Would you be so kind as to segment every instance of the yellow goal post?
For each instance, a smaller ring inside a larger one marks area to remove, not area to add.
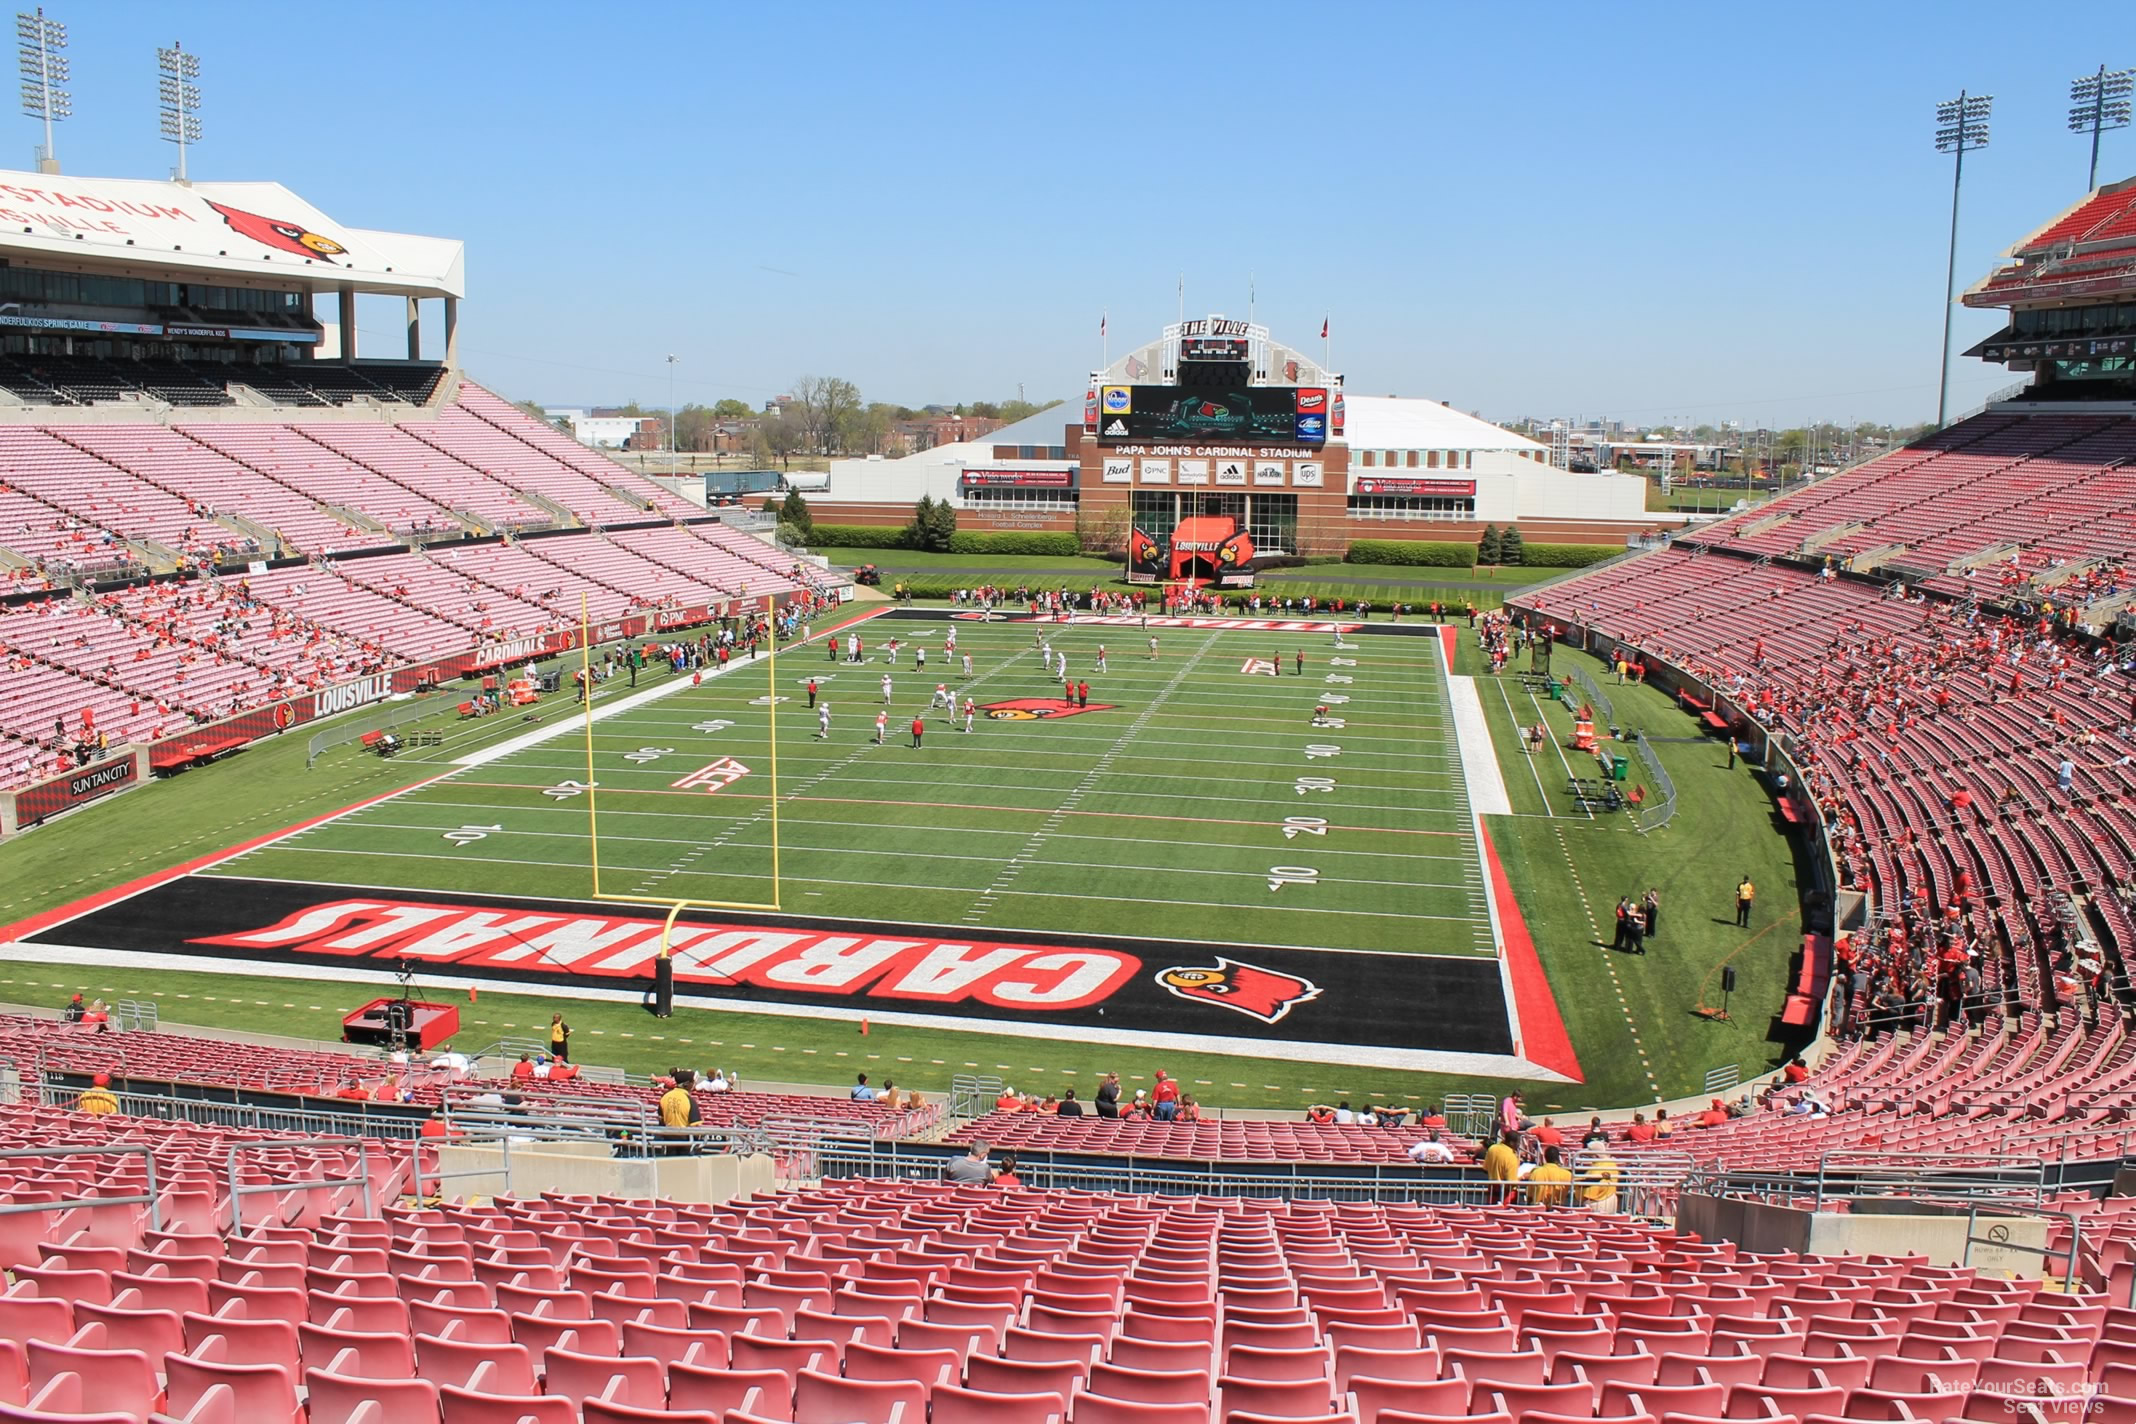
[[[598,806],[599,795],[595,761],[591,625],[583,593],[579,637],[582,677],[586,690],[583,711],[585,764],[585,792],[589,832],[589,851],[593,901],[667,908],[659,943],[658,958],[664,965],[669,959],[672,930],[681,913],[689,909],[777,913],[782,907],[780,809],[778,771],[778,705],[776,618],[772,619],[767,657],[765,706],[768,720],[769,824],[771,843],[771,898],[767,901],[726,900],[698,897],[675,897],[641,893],[615,893],[603,889]]]

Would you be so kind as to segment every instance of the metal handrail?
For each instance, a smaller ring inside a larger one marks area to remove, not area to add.
[[[112,1144],[0,1150],[0,1160],[85,1155],[142,1155],[145,1163],[146,1189],[144,1193],[124,1196],[104,1196],[49,1203],[0,1204],[0,1215],[61,1211],[96,1206],[148,1205],[151,1230],[162,1230],[162,1220],[153,1149],[145,1143]]]
[[[421,1119],[400,1105],[350,1100],[337,1107],[288,1107],[215,1098],[151,1092],[125,1087],[112,1089],[125,1116],[187,1122],[203,1127],[358,1140],[394,1140],[418,1135]],[[65,1083],[47,1081],[39,1085],[40,1104],[50,1107],[70,1107],[79,1094]],[[340,1103],[344,1100],[311,1098],[318,1103]]]
[[[229,1194],[230,1232],[242,1232],[244,1225],[241,1208],[241,1197],[260,1193],[358,1186],[362,1189],[363,1215],[369,1217],[377,1214],[370,1174],[370,1161],[364,1140],[344,1136],[234,1143],[227,1149],[226,1166]],[[356,1177],[287,1180],[248,1186],[241,1185],[238,1176],[239,1154],[319,1147],[350,1150],[353,1144],[361,1170]]]

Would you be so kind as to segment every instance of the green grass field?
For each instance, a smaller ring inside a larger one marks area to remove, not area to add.
[[[605,891],[758,902],[769,890],[768,715],[780,719],[781,902],[787,912],[949,926],[971,937],[1041,931],[1469,957],[1490,952],[1458,762],[1452,755],[1436,653],[1425,638],[1356,637],[1367,658],[1290,634],[1166,630],[1153,663],[1133,629],[1081,627],[1057,636],[1102,711],[1069,718],[980,722],[969,736],[935,720],[921,752],[901,730],[941,676],[897,664],[889,746],[871,744],[882,664],[835,666],[813,647],[781,656],[777,705],[753,668],[597,722],[593,741]],[[1673,825],[1649,834],[1562,805],[1563,769],[1530,768],[1510,730],[1541,718],[1568,734],[1557,709],[1530,707],[1511,678],[1478,682],[1516,814],[1488,822],[1586,1070],[1586,1082],[1550,1090],[1546,1111],[1621,1104],[1694,1092],[1705,1069],[1732,1061],[1755,1073],[1778,1052],[1771,1033],[1793,947],[1793,866],[1762,789],[1711,742],[1662,745],[1684,797]],[[857,1065],[940,1091],[955,1071],[996,1071],[1028,1087],[1084,1082],[1115,1066],[1130,1080],[1164,1065],[1217,1106],[1287,1107],[1327,1095],[1415,1102],[1493,1082],[1239,1053],[1163,1053],[878,1022],[864,1039],[853,1021],[686,1007],[664,1025],[629,1004],[591,1001],[571,1008],[587,1056],[641,1070],[663,1068],[686,1050],[758,1078],[834,1082]],[[576,725],[549,741],[215,867],[224,876],[575,898],[590,888],[585,798],[543,793],[588,778]],[[446,723],[447,746],[390,763],[341,747],[307,774],[294,736],[139,791],[0,846],[0,919],[11,920],[138,874],[415,781],[485,743],[575,720],[554,698],[539,722]],[[159,997],[172,1020],[324,1037],[362,994],[353,985],[245,974],[69,968],[25,945],[0,966],[0,993],[37,1002],[64,986]],[[970,693],[982,703],[1052,695],[1027,626],[876,622],[866,628],[872,659],[890,634],[928,646],[933,669],[950,625],[977,663]],[[1646,958],[1612,957],[1593,942],[1616,892],[1653,884],[1664,891],[1665,929]],[[462,1010],[466,1037],[482,1041],[542,1023],[553,1001],[490,987]],[[1726,889],[1744,868],[1759,877],[1769,918],[1748,936],[1724,922]],[[1611,690],[1651,733],[1691,736],[1689,722],[1646,689]],[[1312,850],[1271,853],[1279,823],[1307,802],[1331,827]],[[1720,962],[1745,970],[1728,1024],[1699,1017]],[[1309,659],[1356,657],[1349,685],[1297,678],[1290,660],[1301,644]],[[672,784],[726,756],[749,772],[713,793]],[[831,740],[816,742],[803,688],[813,672],[834,710]],[[1310,730],[1308,683],[1359,703],[1334,705],[1341,729]],[[1272,865],[1311,860],[1321,879],[1269,888]],[[1286,656],[1281,679],[1240,672],[1246,659]],[[1298,779],[1325,774],[1337,788],[1300,794]],[[1339,756],[1307,758],[1306,745],[1340,744]],[[1109,673],[1092,672],[1097,642],[1109,648]]]
[[[1049,628],[1045,634],[1103,710],[1047,720],[975,720],[974,731],[928,704],[937,682],[981,703],[1059,696],[1028,625],[875,623],[864,666],[791,653],[779,659],[781,907],[791,912],[981,930],[1122,934],[1192,941],[1474,954],[1485,916],[1472,870],[1477,856],[1446,727],[1437,658],[1427,638],[1375,639],[1351,655],[1346,690],[1373,711],[1344,719],[1338,754],[1321,759],[1303,748],[1337,743],[1307,727],[1330,657],[1325,634],[1313,639],[1306,674],[1295,672],[1304,637],[1166,630],[1155,659],[1131,628]],[[765,903],[773,897],[768,680],[746,666],[594,725],[592,761],[604,892],[640,898]],[[589,779],[584,741],[572,734],[226,862],[217,874],[573,897],[591,893],[588,797],[544,794],[564,781]],[[1306,807],[1296,781],[1323,770],[1341,777],[1336,792],[1310,794],[1310,811],[1332,823],[1317,852],[1331,864],[1322,884],[1271,894],[1265,885],[1284,817]],[[741,779],[710,793],[673,784],[723,757],[748,767]],[[804,692],[813,677],[832,712],[831,736],[821,740]],[[964,679],[941,651],[952,627],[976,672]],[[1283,678],[1241,673],[1247,659],[1284,657]],[[932,735],[915,751],[907,729],[915,714],[929,715]],[[917,672],[912,649],[932,647],[931,672]],[[480,842],[447,840],[464,826],[486,828]],[[902,635],[897,663],[885,663],[881,643]],[[874,743],[877,711],[887,714],[887,745]],[[1109,649],[1108,672],[1095,671],[1098,647]]]

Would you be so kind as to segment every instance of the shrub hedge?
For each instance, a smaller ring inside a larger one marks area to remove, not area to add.
[[[1578,544],[1526,543],[1523,547],[1520,562],[1523,566],[1542,568],[1580,568],[1614,557],[1624,552],[1623,546]]]
[[[1079,537],[1072,532],[960,531],[949,540],[949,553],[984,554],[1008,556],[1049,556],[1078,557],[1081,553]]]
[[[1355,540],[1349,546],[1347,561],[1354,564],[1373,564],[1418,567],[1474,568],[1477,557],[1477,547],[1474,543],[1388,540]]]
[[[890,549],[906,547],[906,532],[904,526],[860,526],[818,523],[813,528],[813,545],[826,548],[857,548]]]

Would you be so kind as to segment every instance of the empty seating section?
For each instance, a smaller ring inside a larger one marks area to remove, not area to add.
[[[464,385],[458,397],[458,407],[526,445],[605,486],[625,485],[637,497],[649,501],[653,513],[680,519],[699,514],[700,507],[654,483],[628,479],[631,471],[597,454],[544,421],[534,419],[514,405],[480,387]]]
[[[346,423],[304,423],[295,427],[311,440],[447,508],[473,517],[494,528],[546,528],[556,521],[548,511],[522,497],[510,487],[393,426],[350,422]]]
[[[219,452],[323,504],[360,512],[382,525],[391,535],[460,529],[461,524],[445,506],[305,436],[302,426],[229,424],[181,427],[182,433],[208,450]],[[373,547],[398,542],[389,536],[366,541]]]
[[[398,570],[416,568],[426,562],[418,555],[399,555],[381,559],[277,569],[247,577],[245,583],[260,602],[341,634],[371,638],[411,662],[443,655],[471,646],[479,637],[479,623],[460,620],[461,604],[445,610],[422,607],[391,592],[399,586]],[[364,583],[352,578],[348,571],[366,567]]]
[[[2019,263],[1994,273],[1984,290],[2002,295],[2024,287],[2119,274],[2136,258],[2136,188],[2119,184],[2119,191],[2095,193],[2078,207],[2011,249]]]
[[[49,423],[0,427],[0,548],[69,573],[129,562],[155,567],[158,559],[334,554],[395,546],[411,536],[456,537],[492,529],[631,525],[702,516],[698,508],[592,452],[478,387],[467,386],[432,418],[400,423],[319,419],[74,425]],[[133,540],[152,540],[160,549],[129,548]],[[768,555],[761,566],[784,573]]]
[[[185,496],[169,492],[100,459],[54,433],[32,428],[0,426],[0,469],[10,486],[87,524],[126,540],[150,540],[190,559],[212,559],[218,552],[257,553],[257,543],[249,536],[217,522],[211,512]]]
[[[127,424],[60,427],[54,431],[82,450],[163,489],[223,513],[240,516],[275,537],[268,545],[269,553],[302,549],[328,553],[378,546],[389,541],[380,534],[326,514],[317,499],[277,483],[175,431],[161,426]]]
[[[517,1093],[535,1105],[558,1096],[655,1105],[663,1088],[650,1082],[604,1082],[587,1078],[515,1080],[462,1072],[438,1063],[395,1064],[379,1057],[327,1051],[301,1051],[152,1031],[100,1032],[27,1016],[0,1016],[0,1054],[23,1066],[84,1074],[106,1070],[122,1085],[148,1091],[163,1083],[201,1084],[292,1095],[328,1097],[358,1085],[375,1101],[433,1108],[442,1102],[448,1085],[466,1083]],[[939,1103],[914,1110],[892,1110],[883,1102],[859,1102],[846,1097],[739,1090],[700,1091],[696,1095],[705,1126],[758,1125],[768,1118],[831,1120],[862,1127],[881,1137],[907,1136],[941,1120]]]
[[[161,1403],[180,1415],[218,1382],[280,1419],[388,1421],[589,1424],[1250,1424],[1262,1420],[1405,1424],[1420,1421],[1980,1420],[2087,1417],[2128,1424],[2136,1315],[2098,1291],[2059,1292],[1910,1258],[1757,1256],[1622,1218],[1565,1213],[1212,1198],[1193,1200],[881,1183],[836,1183],[715,1205],[550,1194],[358,1214],[318,1207],[223,1235],[196,1225],[86,1245],[51,1226],[7,1245],[19,1280],[0,1301],[1,1385],[44,1417],[96,1408],[139,1417]]]
[[[2111,415],[2017,416],[1997,413],[1954,426],[1928,442],[1892,454],[1797,494],[1687,536],[1690,542],[1762,554],[1844,559],[1897,546],[1887,557],[1905,568],[1923,570],[1927,586],[1951,594],[1979,594],[2079,560],[2119,560],[2136,546],[2136,420]],[[2123,578],[2086,596],[2101,597],[2128,586]]]
[[[22,1332],[25,1322],[83,1306],[120,1306],[120,1294],[131,1288],[144,1299],[187,1293],[215,1279],[241,1289],[268,1281],[264,1256],[255,1263],[262,1279],[248,1284],[241,1273],[218,1274],[199,1254],[226,1255],[219,1247],[232,1223],[232,1200],[247,1227],[264,1239],[309,1237],[320,1219],[364,1210],[362,1185],[307,1188],[295,1184],[369,1176],[373,1205],[392,1200],[410,1181],[409,1147],[365,1138],[321,1146],[296,1134],[219,1128],[126,1115],[91,1116],[66,1109],[0,1105],[0,1150],[42,1154],[0,1158],[0,1199],[17,1208],[53,1203],[52,1211],[22,1211],[0,1216],[0,1262],[16,1279],[0,1300],[0,1340],[67,1345],[72,1329],[50,1337]],[[148,1195],[149,1167],[137,1148],[146,1148],[155,1160],[154,1177],[162,1225],[154,1230],[146,1203],[59,1206],[101,1196]],[[232,1147],[239,1148],[240,1186],[293,1183],[289,1192],[229,1192]],[[7,1395],[6,1360],[0,1358],[0,1404],[20,1404]],[[172,1237],[197,1238],[198,1252],[174,1250]],[[228,1238],[240,1261],[249,1253],[241,1236]],[[61,1154],[53,1148],[127,1149]],[[101,1316],[116,1330],[124,1319]]]
[[[645,504],[630,502],[598,481],[485,420],[458,408],[441,411],[435,420],[405,423],[399,428],[428,445],[472,467],[500,478],[520,489],[534,491],[565,507],[583,524],[609,524],[649,518]]]
[[[946,1140],[957,1142],[984,1140],[998,1149],[1092,1153],[1170,1160],[1221,1161],[1298,1161],[1389,1165],[1407,1165],[1409,1150],[1426,1135],[1423,1128],[1232,1120],[1190,1123],[1105,1119],[1095,1117],[1061,1118],[1038,1112],[994,1111],[952,1132]],[[1471,1155],[1477,1144],[1441,1130],[1440,1136],[1455,1152]]]
[[[517,637],[561,625],[566,620],[561,611],[551,612],[533,598],[516,597],[505,587],[480,579],[475,572],[489,561],[484,558],[500,545],[475,548],[450,547],[436,557],[412,555],[337,562],[334,572],[349,582],[439,615],[486,636]]]

